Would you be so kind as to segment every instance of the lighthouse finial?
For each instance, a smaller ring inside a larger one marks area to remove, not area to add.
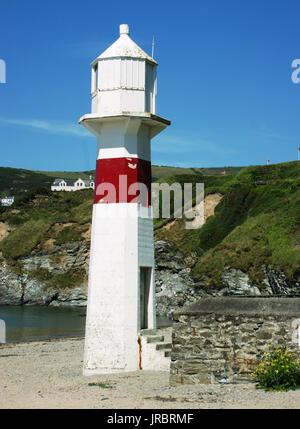
[[[125,34],[129,35],[129,28],[128,24],[121,24],[119,28],[120,28],[120,35]]]

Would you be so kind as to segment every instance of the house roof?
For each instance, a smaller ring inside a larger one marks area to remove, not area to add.
[[[63,179],[55,179],[53,183],[53,185],[59,185],[60,183],[66,181]]]
[[[68,186],[74,186],[74,185],[77,180],[66,180],[67,187]]]
[[[69,180],[63,179],[55,179],[53,183],[54,186],[58,186],[63,182],[65,182],[67,186],[74,186],[77,181],[80,180],[83,182],[84,182],[85,186],[89,186],[94,181],[93,177],[92,179],[84,180],[80,178],[79,178],[75,180],[73,179],[67,179]]]

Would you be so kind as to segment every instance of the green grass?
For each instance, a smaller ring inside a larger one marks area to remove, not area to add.
[[[68,226],[61,230],[58,234],[55,240],[55,245],[60,245],[73,242],[77,242],[82,240],[82,230],[80,227],[79,229],[77,225],[71,225],[73,226]]]
[[[95,174],[95,172],[93,171],[72,172],[68,171],[46,171],[40,170],[42,171],[35,171],[35,173],[44,175],[54,179],[50,181],[52,181],[56,178],[60,178],[70,180],[75,180],[79,178],[84,179],[82,180],[89,179],[90,176]]]
[[[29,255],[34,248],[50,238],[56,239],[56,244],[59,245],[82,240],[82,234],[88,229],[92,214],[92,190],[79,191],[72,193],[61,192],[59,193],[48,193],[48,190],[41,190],[32,191],[16,201],[13,209],[9,208],[4,208],[0,209],[0,221],[8,223],[14,229],[0,244],[0,249],[3,253],[3,256],[8,259],[17,259],[21,257]],[[71,223],[74,225],[64,227],[59,233],[55,233],[55,225]]]
[[[0,248],[3,252],[3,256],[8,259],[16,259],[20,257],[28,255],[41,241],[49,229],[52,224],[48,221],[40,219],[41,220],[32,220],[28,221],[22,225],[17,229],[8,235],[1,243]]]
[[[56,274],[52,274],[50,278],[46,280],[46,284],[47,288],[64,289],[70,289],[75,288],[81,286],[86,279],[86,273],[84,269],[80,269],[72,269],[65,273]]]
[[[235,174],[239,172],[243,167],[221,167],[215,168],[217,167],[205,168],[189,168],[166,166],[160,166],[152,165],[152,172],[153,180],[155,181],[172,176],[185,175],[200,175],[211,176],[211,175],[223,177],[224,176],[220,176],[225,168],[227,175]]]
[[[183,221],[177,222],[175,226],[169,230],[162,229],[157,231],[157,237],[171,242],[186,255],[193,253],[197,255],[197,261],[193,269],[194,277],[208,287],[212,286],[216,287],[221,286],[222,274],[227,267],[236,268],[248,273],[252,281],[258,283],[264,280],[263,266],[268,266],[285,273],[288,278],[297,279],[300,272],[300,162],[294,162],[271,166],[246,168],[232,177],[206,179],[206,195],[215,191],[223,193],[224,197],[217,209],[214,217],[210,219],[200,230],[185,230]]]
[[[0,167],[0,196],[12,195],[16,196],[20,196],[29,191],[35,189],[43,187],[50,189],[52,179],[41,173],[37,173],[29,170],[10,168],[4,167]]]
[[[28,274],[31,279],[35,279],[45,284],[46,288],[49,289],[53,288],[58,289],[72,289],[78,287],[82,285],[86,279],[86,273],[84,269],[71,269],[64,273],[59,273],[59,274],[51,272],[47,269],[41,267],[34,270],[31,270]]]
[[[89,192],[89,194],[88,198],[78,205],[71,210],[71,216],[73,221],[76,222],[81,223],[79,224],[91,223],[92,219],[92,210],[93,204],[91,192]]]

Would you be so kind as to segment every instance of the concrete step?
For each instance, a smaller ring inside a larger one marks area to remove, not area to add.
[[[166,350],[168,351],[165,351],[164,355],[166,358],[170,358],[171,356],[171,350]]]
[[[172,344],[170,343],[159,343],[157,344],[156,345],[156,350],[171,350],[172,346]]]
[[[157,343],[164,342],[164,336],[160,335],[153,335],[155,336],[151,335],[153,336],[147,336],[147,343]]]
[[[156,335],[157,331],[153,329],[143,329],[140,331],[140,335],[143,336],[145,336],[150,335],[148,336],[155,335]]]

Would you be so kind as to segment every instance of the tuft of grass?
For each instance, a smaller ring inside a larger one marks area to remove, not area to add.
[[[60,273],[58,274],[54,272],[50,272],[48,269],[40,267],[34,270],[31,270],[28,274],[30,278],[35,279],[39,281],[44,284],[47,289],[53,288],[56,289],[72,289],[77,287],[81,285],[86,279],[86,271],[82,268],[72,269],[64,273]]]
[[[78,225],[71,225],[73,226],[68,226],[64,228],[59,232],[55,241],[56,245],[60,245],[71,242],[77,242],[82,240],[82,235],[81,230],[76,226]]]
[[[49,271],[48,269],[40,267],[34,270],[32,270],[28,273],[30,278],[32,278],[40,281],[45,283],[51,280],[52,275]]]
[[[82,267],[81,269],[77,268],[78,269],[72,269],[64,273],[55,274],[51,274],[50,278],[46,282],[47,288],[64,289],[70,289],[75,288],[81,285],[86,279],[86,272]]]
[[[71,212],[72,220],[81,224],[90,223],[91,223],[92,219],[92,210],[93,206],[92,195],[88,195],[88,198],[82,202],[82,203],[77,206],[73,208]]]
[[[88,382],[88,386],[93,387],[99,387],[103,389],[114,389],[115,387],[116,386],[108,383],[102,382],[90,382],[89,384]]]

